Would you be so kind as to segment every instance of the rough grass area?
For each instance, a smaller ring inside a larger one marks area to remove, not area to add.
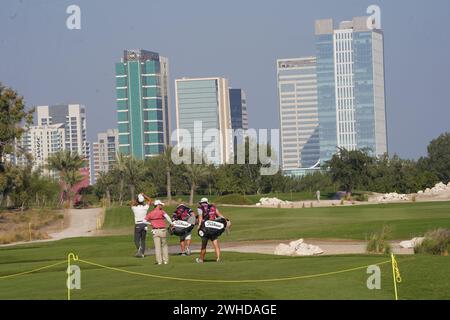
[[[415,248],[415,253],[425,253],[429,254],[438,255],[448,256],[450,251],[450,229],[444,229],[440,228],[440,229],[430,231],[425,234],[425,238],[423,242]]]
[[[45,229],[53,224],[63,220],[63,214],[59,210],[37,209],[30,209],[23,212],[21,211],[8,211],[0,212],[0,244],[6,244],[21,241],[30,241],[30,222],[31,224],[31,239],[35,240],[45,239],[49,238]]]
[[[249,205],[256,204],[246,196],[234,194],[229,194],[231,195],[227,195],[215,198],[214,203],[217,204],[221,204],[240,205]]]

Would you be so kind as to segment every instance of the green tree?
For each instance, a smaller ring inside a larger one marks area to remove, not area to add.
[[[450,132],[446,132],[435,139],[431,141],[428,147],[428,157],[429,161],[428,163],[429,167],[437,176],[439,180],[445,183],[450,182]]]
[[[205,178],[208,174],[208,167],[202,164],[187,164],[185,165],[186,169],[185,176],[187,179],[190,185],[190,192],[189,205],[193,205],[195,191],[200,184]]]
[[[116,156],[116,161],[111,171],[110,171],[114,178],[119,184],[118,193],[118,197],[119,205],[122,206],[123,204],[125,181],[126,177],[125,176],[125,170],[127,158],[127,156],[122,153],[117,153]]]
[[[66,150],[67,151],[60,151],[53,154],[47,159],[47,168],[58,172],[62,183],[62,187],[64,195],[68,202],[69,207],[72,207],[72,201],[73,195],[72,189],[75,185],[83,180],[83,176],[80,174],[79,170],[84,167],[85,161],[82,157],[77,154]]]
[[[369,178],[369,167],[374,160],[369,156],[367,151],[363,150],[355,150],[349,151],[344,148],[340,148],[338,153],[334,154],[331,160],[326,163],[329,168],[329,172],[333,181],[339,184],[341,188],[344,188],[347,193],[351,193],[355,187],[367,185]]]
[[[133,156],[127,156],[120,154],[117,163],[117,167],[121,175],[121,184],[126,183],[129,189],[130,195],[130,200],[132,200],[136,197],[135,191],[138,186],[144,179],[144,172],[145,174],[144,165],[144,161],[135,159]]]
[[[34,110],[25,111],[25,107],[23,97],[19,96],[18,93],[11,89],[4,87],[0,82],[0,173],[4,172],[4,160],[5,155],[10,154],[14,152],[14,145],[16,140],[20,139],[26,129],[20,125],[24,122],[27,126],[31,124],[33,120],[33,114]]]
[[[114,187],[116,183],[112,172],[111,171],[107,173],[105,173],[101,172],[98,177],[96,183],[96,187],[97,193],[99,193],[106,196],[106,204],[107,206],[111,206],[112,202],[112,194]]]
[[[169,202],[172,201],[172,190],[171,175],[173,168],[174,164],[172,160],[172,153],[173,147],[169,145],[165,145],[164,153],[160,155],[161,158],[164,164],[166,176],[166,189],[167,199]]]

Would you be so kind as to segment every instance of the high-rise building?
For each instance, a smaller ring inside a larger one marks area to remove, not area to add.
[[[247,102],[245,92],[241,89],[233,88],[229,89],[231,120],[233,130],[237,130],[240,129],[244,130],[248,130],[248,121],[247,106]]]
[[[368,149],[372,155],[381,155],[387,152],[387,141],[385,95],[383,35],[382,31],[368,26],[368,17],[357,17],[350,21],[340,22],[339,28],[334,29],[333,19],[321,20],[316,20],[315,25],[317,64],[318,106],[320,130],[320,157],[322,162],[329,160],[338,148],[345,148],[349,150],[360,149]]]
[[[238,143],[243,143],[244,139],[246,135],[246,130],[248,130],[248,122],[247,103],[246,96],[244,90],[236,88],[229,88],[230,109],[231,123],[233,131],[235,133],[233,142],[236,149]]]
[[[33,170],[41,170],[45,174],[51,173],[46,169],[47,160],[51,154],[64,150],[65,150],[66,143],[65,142],[65,133],[64,124],[60,123],[56,124],[52,124],[36,126],[32,126],[26,130],[17,144],[20,151],[32,156]],[[17,164],[25,164],[27,159],[23,156],[20,156],[16,158]]]
[[[133,156],[138,159],[143,159],[160,154],[164,151],[164,146],[170,143],[170,121],[168,75],[168,59],[161,56],[157,53],[144,50],[125,50],[121,63],[116,63],[117,114],[119,135],[119,151],[124,154]]]
[[[188,78],[178,79],[175,81],[176,95],[176,113],[177,129],[184,129],[189,132],[193,141],[194,147],[197,146],[204,151],[209,147],[213,146],[213,151],[210,155],[210,160],[216,164],[222,164],[227,162],[232,158],[233,143],[231,133],[231,122],[228,81],[226,79],[218,77],[210,78]],[[203,136],[209,129],[219,130],[219,137],[210,141],[206,141]],[[178,132],[177,142],[180,144],[180,133]],[[197,130],[202,136],[198,138],[195,133]]]
[[[116,160],[116,154],[119,148],[118,139],[118,129],[110,129],[105,132],[98,134],[97,141],[93,143],[93,159],[94,179],[96,180],[101,172],[104,173],[108,172]]]
[[[87,140],[87,135],[86,131],[87,127],[86,120],[86,107],[79,104],[69,104],[65,105],[36,106],[35,123],[39,128],[45,128],[47,131],[51,126],[61,124],[64,131],[64,145],[62,150],[68,150],[79,155],[86,160],[85,163],[85,170],[90,172],[91,168],[90,163],[90,144]],[[58,148],[48,154],[61,150]],[[91,178],[89,182],[93,182]],[[43,159],[46,161],[47,157]]]
[[[316,61],[316,57],[306,57],[304,58],[282,59],[277,59],[277,71],[281,137],[281,157],[282,169],[285,174],[292,175],[302,175],[307,170],[318,166],[320,154],[319,145],[319,123],[317,105],[317,92]]]
[[[87,159],[90,159],[90,145],[87,140],[86,127],[87,129],[86,118],[86,110],[85,106],[78,104],[70,104],[66,105],[36,106],[35,124],[38,126],[44,126],[56,124],[63,124],[65,132],[65,143],[64,150],[69,150]]]

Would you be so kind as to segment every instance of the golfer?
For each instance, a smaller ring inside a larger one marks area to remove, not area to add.
[[[192,225],[194,225],[196,221],[196,217],[192,209],[187,206],[183,204],[177,205],[177,207],[173,215],[172,219],[176,221],[179,220],[184,221]],[[180,255],[185,256],[191,256],[190,246],[192,237],[192,231],[189,231],[188,233],[180,236]]]
[[[169,257],[167,239],[166,220],[172,226],[172,221],[168,214],[161,208],[165,205],[159,200],[155,200],[154,205],[154,209],[146,216],[145,220],[151,224],[153,237],[155,248],[156,264],[160,265],[169,263]]]
[[[198,219],[199,217],[198,226],[199,230],[204,222],[210,220],[214,221],[216,218],[220,217],[226,219],[218,210],[215,205],[209,203],[207,198],[202,198],[199,203],[198,212]],[[200,253],[200,257],[196,259],[196,263],[203,263],[205,257],[208,240],[212,241],[215,251],[216,257],[216,261],[220,263],[220,247],[218,241],[218,237],[201,237],[202,241],[201,249]]]
[[[135,200],[133,200],[131,208],[134,214],[135,226],[134,236],[134,240],[137,251],[135,256],[139,258],[144,258],[145,251],[146,247],[147,222],[145,219],[151,204],[151,199],[141,193],[137,197]],[[144,201],[147,200],[147,203]]]

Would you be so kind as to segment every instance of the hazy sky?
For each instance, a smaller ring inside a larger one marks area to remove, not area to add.
[[[337,22],[366,14],[366,8],[371,4],[380,5],[382,12],[382,28],[385,34],[385,61],[389,151],[403,157],[414,158],[426,154],[426,147],[430,140],[450,129],[450,0],[387,1],[363,0],[295,0],[291,1],[209,0],[196,1],[144,0],[111,1],[103,0],[2,0],[0,8],[0,82],[17,90],[25,97],[28,106],[64,103],[82,103],[88,107],[88,139],[94,141],[98,132],[116,127],[114,63],[120,61],[124,49],[139,48],[155,51],[169,58],[170,64],[172,98],[175,78],[186,76],[223,76],[229,79],[230,86],[244,89],[247,95],[250,126],[254,128],[275,128],[279,127],[276,78],[276,59],[314,55],[314,19],[332,18]],[[72,4],[80,5],[82,15],[82,29],[78,31],[66,29],[66,8]]]

